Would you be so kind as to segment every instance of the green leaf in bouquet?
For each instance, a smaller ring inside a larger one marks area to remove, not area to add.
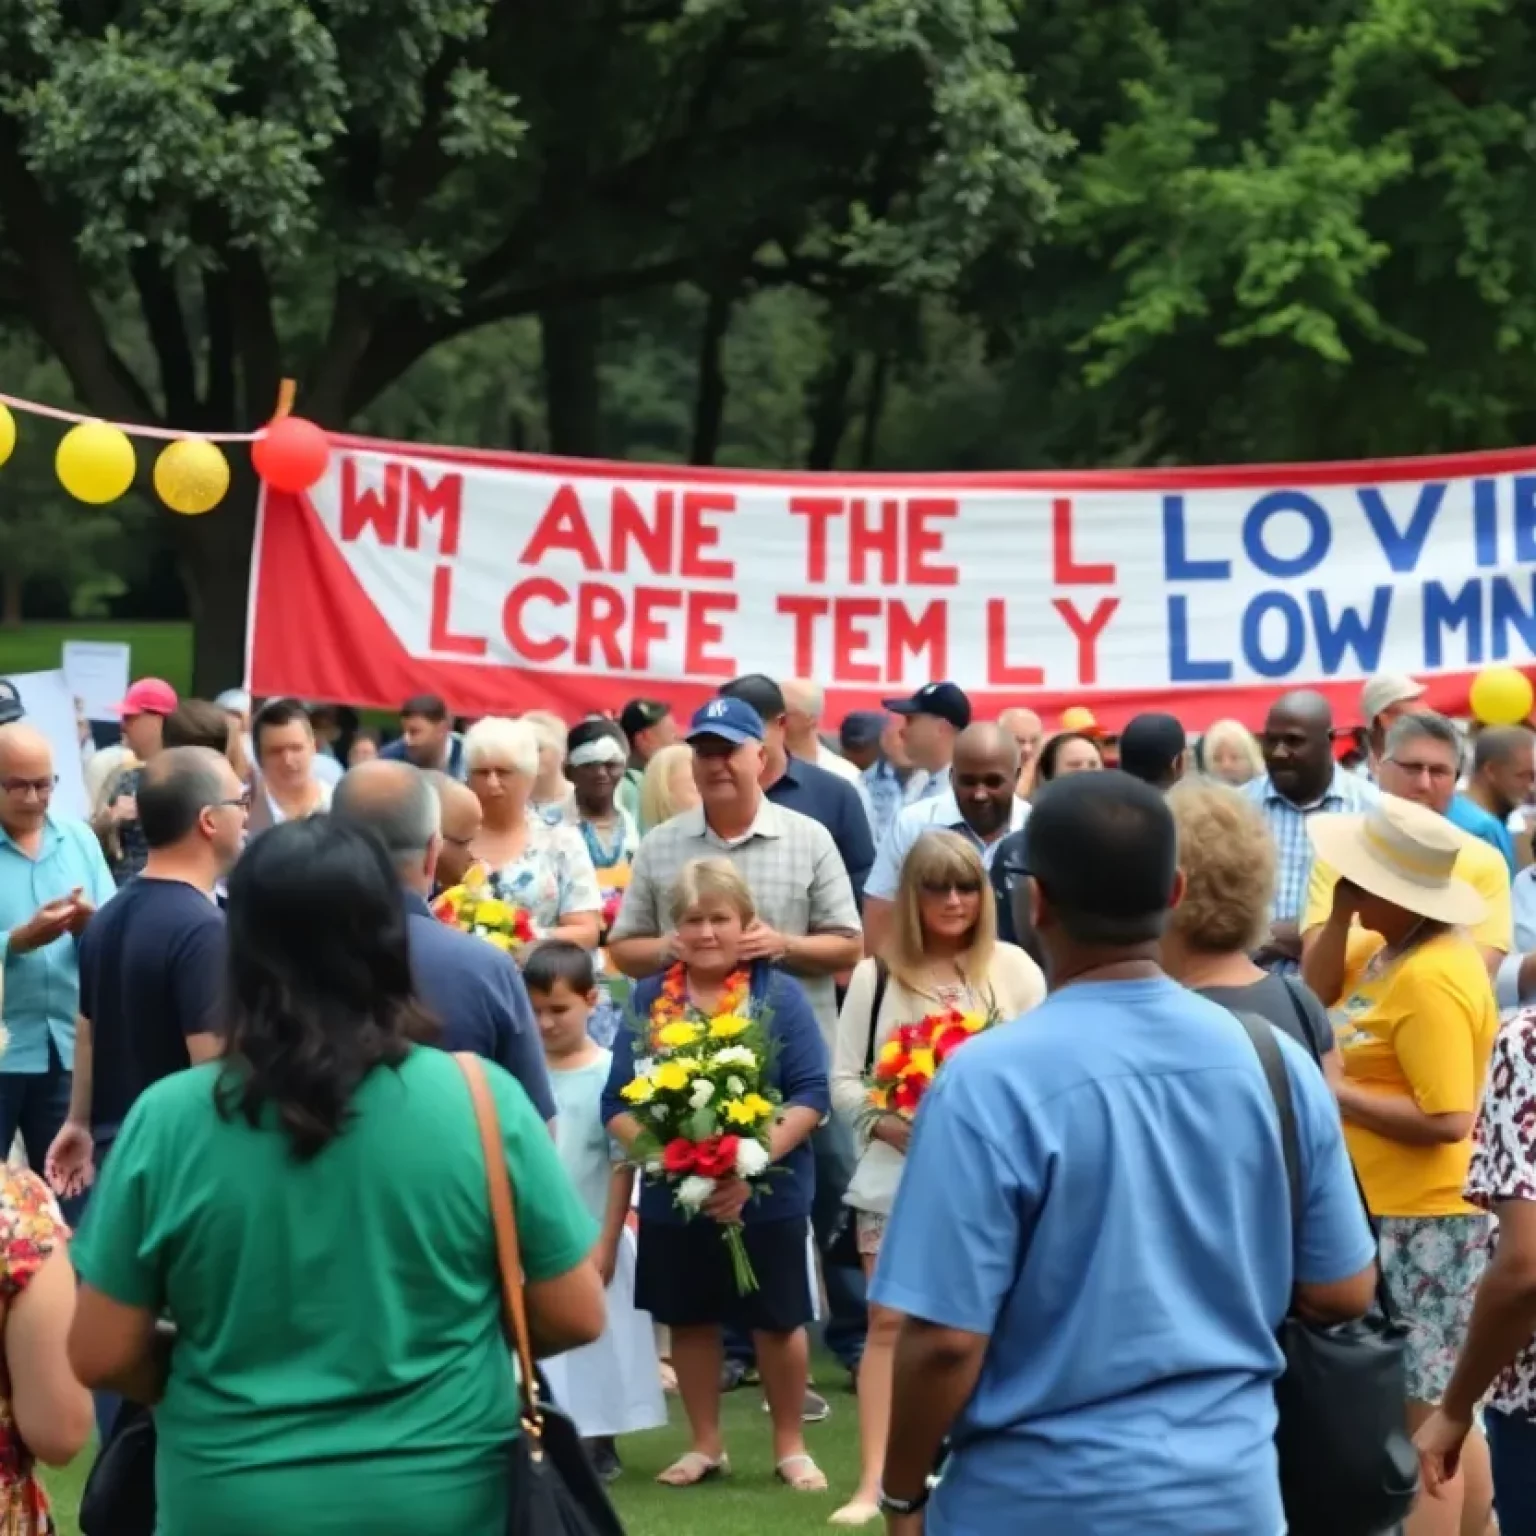
[[[687,1133],[690,1140],[703,1141],[715,1135],[719,1119],[713,1110],[706,1108],[695,1112],[689,1119]]]

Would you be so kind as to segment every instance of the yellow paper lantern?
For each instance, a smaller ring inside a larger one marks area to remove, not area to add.
[[[120,499],[132,485],[136,470],[135,452],[131,441],[121,429],[104,422],[86,422],[72,427],[60,441],[56,455],[56,472],[65,489],[78,500],[93,505],[101,505]]]
[[[7,406],[0,404],[0,465],[4,465],[13,454],[17,439],[17,431],[14,416]]]
[[[1474,680],[1470,692],[1470,704],[1474,717],[1486,726],[1501,726],[1516,724],[1529,718],[1533,705],[1533,688],[1528,676],[1510,665],[1485,668]]]
[[[228,491],[230,480],[230,466],[219,448],[204,438],[187,438],[173,441],[158,456],[152,473],[155,490],[164,504],[172,511],[184,515],[200,515],[216,507]]]

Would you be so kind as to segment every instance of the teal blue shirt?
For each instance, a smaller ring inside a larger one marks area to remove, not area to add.
[[[46,904],[67,896],[78,887],[98,907],[107,901],[117,889],[97,839],[87,823],[48,814],[38,858],[28,857],[0,827],[0,962],[3,966],[3,1009],[10,1040],[2,1062],[7,1074],[42,1074],[48,1070],[50,1038],[65,1068],[72,1069],[79,990],[76,939],[67,934],[27,954],[10,954],[8,935]]]
[[[1466,796],[1457,793],[1446,813],[1448,819],[1460,829],[1490,844],[1504,857],[1512,876],[1517,872],[1518,866],[1512,837],[1506,825]]]

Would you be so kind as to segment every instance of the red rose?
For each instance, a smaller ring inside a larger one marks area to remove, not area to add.
[[[936,1061],[941,1063],[957,1049],[971,1038],[963,1026],[957,1025],[949,1025],[943,1029],[936,1039],[934,1047]]]
[[[695,1144],[684,1138],[677,1138],[667,1144],[663,1150],[662,1158],[665,1171],[670,1174],[687,1174],[693,1172],[698,1166],[698,1149]]]
[[[921,1024],[901,1026],[897,1032],[897,1038],[903,1050],[908,1051],[924,1045],[926,1040],[926,1031]]]
[[[698,1145],[696,1151],[696,1171],[702,1176],[715,1179],[723,1179],[735,1175],[739,1138],[731,1134],[712,1138]]]
[[[918,1080],[907,1078],[896,1085],[892,1097],[893,1106],[899,1112],[910,1113],[915,1110],[922,1096],[923,1089]]]
[[[877,1081],[894,1081],[899,1079],[902,1072],[909,1063],[909,1057],[905,1051],[889,1062],[878,1060],[873,1075]]]

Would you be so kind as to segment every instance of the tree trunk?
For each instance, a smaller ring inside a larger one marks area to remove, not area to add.
[[[848,424],[849,396],[857,361],[855,352],[849,347],[839,349],[828,362],[813,386],[811,406],[811,441],[807,456],[807,467],[813,470],[829,470],[835,467],[838,452]]]
[[[600,302],[592,301],[551,308],[540,313],[547,418],[551,448],[555,454],[589,457],[601,457],[599,355],[602,318]]]
[[[863,415],[858,456],[858,469],[869,470],[874,467],[880,425],[887,398],[889,375],[889,355],[883,352],[876,357],[872,370]]]
[[[23,600],[24,576],[17,570],[7,570],[0,577],[0,627],[11,629],[20,628],[23,622]]]
[[[728,387],[723,368],[722,352],[734,305],[734,293],[720,288],[710,293],[700,343],[697,382],[693,417],[693,435],[688,462],[697,465],[711,465],[715,463],[721,441]]]
[[[197,697],[208,699],[244,680],[249,589],[259,482],[244,453],[231,453],[232,484],[225,502],[206,516],[176,517],[174,531],[179,562],[188,598],[194,633],[193,687]],[[291,622],[303,623],[302,615],[289,615]]]

